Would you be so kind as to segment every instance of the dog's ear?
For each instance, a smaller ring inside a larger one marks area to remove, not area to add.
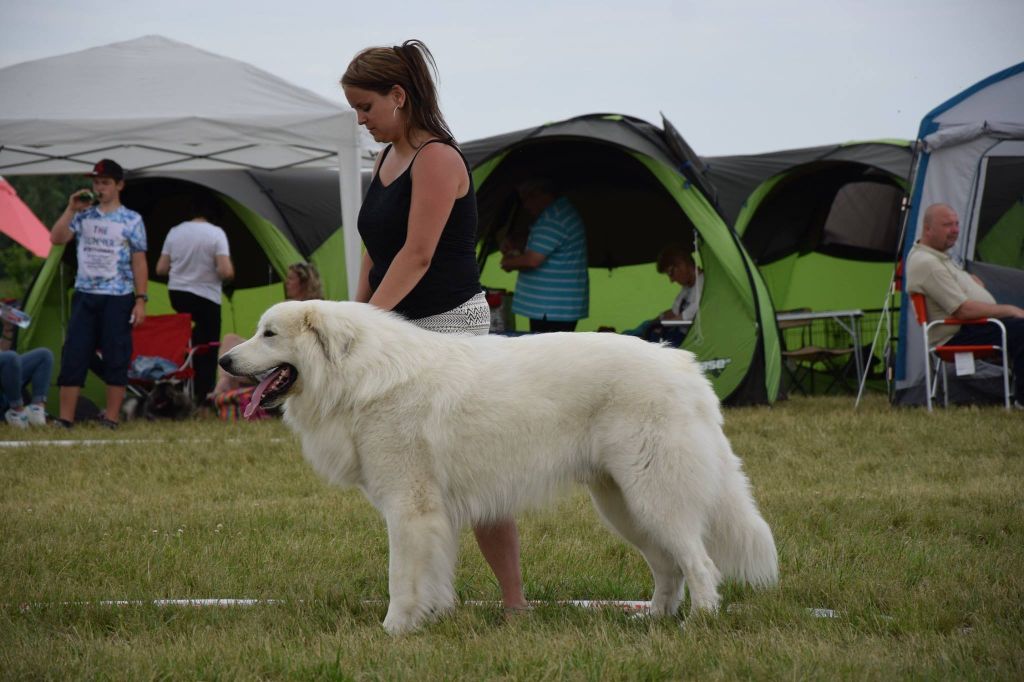
[[[324,327],[323,322],[323,318],[319,310],[310,306],[304,313],[302,321],[303,328],[314,336],[318,346],[323,353],[328,363],[332,363],[334,359],[332,351],[333,345],[327,331]]]
[[[324,311],[315,306],[309,306],[302,312],[302,329],[310,334],[316,342],[316,346],[322,352],[329,363],[338,363],[347,353],[352,344],[353,335],[347,325],[341,325],[338,320],[325,315]]]
[[[355,337],[355,330],[349,321],[343,317],[325,314],[323,307],[319,305],[309,305],[302,312],[301,322],[302,330],[312,336],[317,347],[329,363],[341,363],[351,350]]]

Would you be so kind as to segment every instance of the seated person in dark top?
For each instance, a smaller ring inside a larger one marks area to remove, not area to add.
[[[680,244],[671,244],[662,249],[657,260],[657,269],[659,273],[667,275],[669,280],[680,285],[681,289],[671,307],[656,318],[644,322],[636,328],[625,333],[641,337],[651,341],[663,341],[675,346],[680,345],[685,338],[690,326],[663,325],[664,321],[694,321],[698,313],[703,284],[703,273],[697,266],[689,248]]]

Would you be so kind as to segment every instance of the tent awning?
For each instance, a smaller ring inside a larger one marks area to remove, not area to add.
[[[966,143],[981,137],[1000,139],[1024,139],[1024,123],[1009,123],[982,121],[983,122],[960,124],[943,127],[925,138],[926,151],[931,152],[947,147]]]
[[[336,167],[339,145],[358,147],[360,142],[353,112],[250,65],[158,36],[146,37],[10,66],[0,70],[0,172],[8,174],[80,172],[102,157],[115,157],[126,169],[172,168],[189,170],[240,167],[271,169],[300,166]]]

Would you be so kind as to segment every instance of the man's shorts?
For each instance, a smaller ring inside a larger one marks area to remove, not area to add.
[[[118,295],[106,295],[85,293],[76,291],[73,296],[71,314],[68,326],[67,337],[63,347],[60,373],[57,380],[59,386],[84,386],[87,370],[96,363],[96,350],[102,353],[102,366],[101,377],[108,386],[126,386],[128,377],[128,371],[132,350],[131,324],[130,320],[135,301],[134,294]]]

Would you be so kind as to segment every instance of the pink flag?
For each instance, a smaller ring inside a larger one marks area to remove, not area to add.
[[[51,246],[49,231],[39,220],[25,203],[21,201],[13,187],[4,179],[0,177],[0,230],[24,247],[37,256],[44,258],[48,256]]]

